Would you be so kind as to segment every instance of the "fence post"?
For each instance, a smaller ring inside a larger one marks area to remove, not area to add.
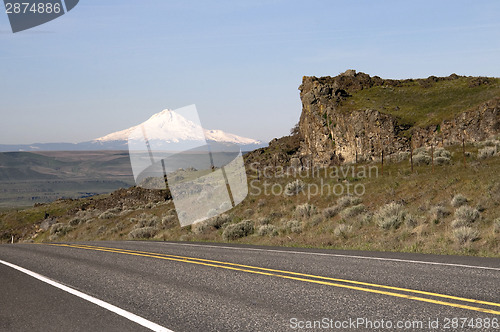
[[[468,167],[466,165],[466,158],[465,143],[465,139],[463,136],[462,140],[463,150],[463,158],[464,168]]]
[[[434,148],[432,143],[431,145],[431,156],[432,172],[434,173]]]
[[[414,170],[413,163],[413,147],[414,146],[410,145],[410,160],[411,168],[411,172],[412,174]]]
[[[384,171],[384,150],[382,150],[381,155],[381,175],[383,175]]]

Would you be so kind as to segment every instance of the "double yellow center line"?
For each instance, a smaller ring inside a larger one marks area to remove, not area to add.
[[[107,252],[146,257],[181,262],[225,269],[269,276],[305,282],[349,289],[413,300],[486,313],[500,315],[500,311],[491,309],[464,304],[444,301],[439,299],[447,299],[459,302],[464,302],[493,307],[500,307],[500,303],[496,303],[442,294],[410,289],[344,279],[327,277],[309,274],[267,268],[199,258],[174,255],[116,248],[86,245],[52,244],[48,244],[54,246],[65,247]],[[429,296],[430,298],[413,295],[412,294]]]

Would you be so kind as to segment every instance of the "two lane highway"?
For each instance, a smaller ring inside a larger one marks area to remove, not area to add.
[[[305,330],[374,330],[385,328],[422,331],[435,330],[483,330],[500,331],[500,259],[407,254],[273,248],[265,247],[163,242],[91,242],[81,243],[0,245],[0,277],[2,297],[0,301],[0,330],[36,330],[67,331],[69,326],[74,331],[102,330],[243,331],[287,331],[311,327]]]

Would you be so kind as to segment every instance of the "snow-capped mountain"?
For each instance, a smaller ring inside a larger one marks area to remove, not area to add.
[[[94,140],[92,142],[103,144],[114,141],[126,141],[134,137],[134,133],[139,132],[137,129],[142,127],[147,128],[146,133],[148,140],[161,140],[167,142],[175,142],[192,140],[195,141],[204,139],[221,143],[229,143],[241,145],[260,145],[262,142],[249,138],[242,137],[234,134],[227,133],[221,130],[210,130],[202,128],[196,121],[189,120],[172,110],[165,110],[152,116],[146,121],[139,125],[127,129],[112,133]]]
[[[215,142],[223,144],[232,144],[239,145],[242,151],[250,151],[265,146],[262,142],[250,138],[246,138],[219,130],[211,130],[202,128],[199,122],[197,115],[189,119],[175,111],[169,110],[165,110],[152,116],[144,122],[136,126],[109,134],[91,141],[78,143],[40,143],[21,145],[0,145],[0,152],[17,151],[72,151],[115,150],[128,150],[129,146],[129,139],[142,138],[137,135],[142,135],[150,141],[162,144],[204,141]]]

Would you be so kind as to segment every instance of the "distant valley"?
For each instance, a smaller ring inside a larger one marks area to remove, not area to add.
[[[151,141],[157,141],[180,144],[183,141],[200,141],[215,142],[225,144],[235,144],[241,147],[242,151],[249,151],[266,146],[260,141],[250,138],[243,137],[220,130],[214,130],[202,128],[200,124],[187,119],[174,111],[168,110],[164,110],[152,116],[144,122],[138,125],[100,137],[90,141],[75,143],[63,143],[65,142],[51,143],[15,144],[0,144],[0,152],[31,151],[113,151],[128,150],[128,141],[135,132],[142,127],[147,127],[149,129],[147,139]]]
[[[265,146],[262,142],[217,130],[204,129],[197,121],[190,120],[172,110],[165,110],[152,116],[141,124],[87,142],[77,143],[44,143],[13,145],[0,145],[0,208],[32,206],[33,204],[50,202],[60,198],[81,198],[110,192],[135,185],[129,154],[129,140],[140,143],[146,139],[150,148],[155,149],[173,148],[177,150],[187,150],[207,144],[211,144],[213,153],[215,145],[222,150],[239,148],[243,151],[250,151]],[[140,148],[147,154],[147,145],[141,144]],[[143,128],[147,128],[147,137],[142,136],[145,132]]]
[[[110,192],[125,187],[129,187],[134,184],[128,151],[52,151],[48,152],[10,152],[0,153],[0,208],[30,206],[36,203],[50,202],[60,198],[78,198]]]

